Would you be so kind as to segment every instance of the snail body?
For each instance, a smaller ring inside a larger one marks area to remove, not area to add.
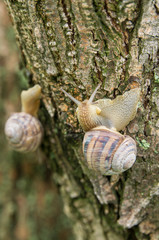
[[[128,91],[112,100],[108,99],[101,99],[93,102],[95,95],[100,86],[99,84],[89,99],[82,102],[77,100],[65,91],[62,89],[65,94],[79,106],[76,111],[79,122],[81,126],[85,132],[83,143],[83,151],[84,155],[88,168],[92,169],[97,172],[99,172],[103,175],[109,175],[118,174],[125,171],[131,167],[134,163],[136,159],[137,150],[135,141],[129,136],[120,134],[118,131],[123,130],[136,115],[137,107],[140,95],[140,89],[141,88],[137,87]]]
[[[39,85],[35,85],[35,86],[31,88],[26,91],[22,91],[21,97],[22,107],[22,112],[17,113],[13,113],[7,121],[5,125],[5,134],[10,146],[15,150],[21,152],[31,152],[36,150],[40,144],[42,139],[43,133],[43,128],[40,122],[37,118],[37,113],[39,106],[40,102],[41,88]]]
[[[118,131],[122,130],[135,117],[137,109],[137,106],[140,94],[140,88],[136,88],[132,89],[131,90],[126,92],[122,95],[117,96],[116,98],[112,100],[108,99],[101,99],[94,102],[93,101],[94,98],[96,93],[100,86],[99,84],[97,87],[89,99],[90,100],[85,100],[81,102],[77,100],[65,91],[62,89],[63,92],[73,101],[78,105],[77,110],[76,109],[78,119],[81,126],[84,131],[89,131],[89,130],[98,126],[105,126],[108,128],[113,128],[117,130]]]

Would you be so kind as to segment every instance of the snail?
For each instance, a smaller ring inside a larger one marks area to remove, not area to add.
[[[135,141],[129,136],[120,134],[119,131],[124,129],[135,116],[137,111],[137,105],[139,100],[140,94],[140,87],[136,87],[128,91],[112,100],[108,99],[102,99],[92,102],[100,86],[99,84],[89,99],[82,102],[79,101],[66,92],[65,90],[61,89],[69,98],[75,102],[78,106],[77,111],[76,109],[78,119],[81,126],[86,133],[85,134],[83,142],[83,151],[86,163],[89,169],[93,169],[94,171],[99,172],[103,175],[108,175],[119,174],[125,171],[131,167],[134,163],[136,159],[137,150]]]
[[[15,150],[21,152],[32,152],[36,150],[40,144],[42,139],[43,133],[43,128],[40,122],[37,118],[37,113],[39,108],[40,102],[41,88],[39,85],[35,85],[35,86],[25,91],[22,91],[21,96],[22,111],[17,113],[13,113],[7,121],[5,125],[5,134],[8,141],[11,147]]]

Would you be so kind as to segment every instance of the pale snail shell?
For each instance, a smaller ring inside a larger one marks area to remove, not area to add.
[[[15,150],[21,152],[31,152],[36,150],[40,144],[42,139],[43,133],[43,128],[40,122],[37,118],[37,114],[39,107],[40,104],[41,88],[39,85],[35,85],[35,86],[25,91],[22,91],[21,95],[22,111],[22,112],[12,114],[10,118],[7,121],[5,125],[5,134],[10,146]]]
[[[87,163],[88,168],[96,171],[101,173],[103,175],[109,175],[118,174],[125,171],[130,168],[131,168],[134,163],[136,159],[137,150],[135,141],[129,136],[127,135],[123,135],[118,132],[114,131],[103,126],[101,126],[93,129],[85,133],[84,139],[83,142],[83,151],[86,163]]]
[[[5,134],[11,147],[15,150],[21,152],[30,152],[35,151],[40,144],[42,139],[43,133],[43,129],[41,124],[39,120],[31,115],[23,112],[19,112],[21,113],[16,113],[12,114],[10,118],[7,121],[5,125]]]

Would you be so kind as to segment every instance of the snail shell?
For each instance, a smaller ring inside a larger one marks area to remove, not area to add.
[[[24,112],[19,112],[21,113],[16,113],[12,114],[10,118],[7,121],[5,125],[5,133],[9,143],[16,151],[25,152],[35,151],[41,142],[43,133],[43,129],[41,124],[39,120],[33,116],[29,114]]]
[[[103,175],[109,175],[118,174],[125,171],[131,167],[134,163],[136,159],[137,150],[135,141],[129,136],[125,135],[125,136],[116,131],[107,128],[103,126],[101,126],[93,129],[85,133],[84,139],[83,142],[83,151],[86,162],[89,168],[96,171],[101,173]]]

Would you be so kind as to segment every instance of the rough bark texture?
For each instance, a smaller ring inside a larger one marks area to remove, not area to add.
[[[159,87],[158,47],[159,41],[159,2],[151,0],[134,1],[126,0],[120,1],[98,0],[49,0],[41,1],[5,0],[12,18],[20,48],[23,55],[24,62],[31,76],[31,84],[39,83],[43,90],[41,118],[45,131],[45,136],[42,147],[47,157],[47,164],[50,169],[63,197],[65,213],[74,221],[73,228],[77,240],[97,240],[148,239],[159,240],[159,179],[158,175],[159,169],[158,161],[159,143]],[[77,121],[75,111],[76,107],[60,91],[61,86],[79,100],[87,98],[92,92],[94,87],[101,81],[102,85],[96,99],[107,97],[112,98],[122,93],[128,84],[127,80],[131,75],[139,77],[141,81],[142,91],[138,113],[135,119],[130,123],[125,132],[137,140],[138,154],[137,160],[132,169],[118,176],[107,177],[97,176],[90,172],[83,164],[83,158],[81,148],[83,133]]]

